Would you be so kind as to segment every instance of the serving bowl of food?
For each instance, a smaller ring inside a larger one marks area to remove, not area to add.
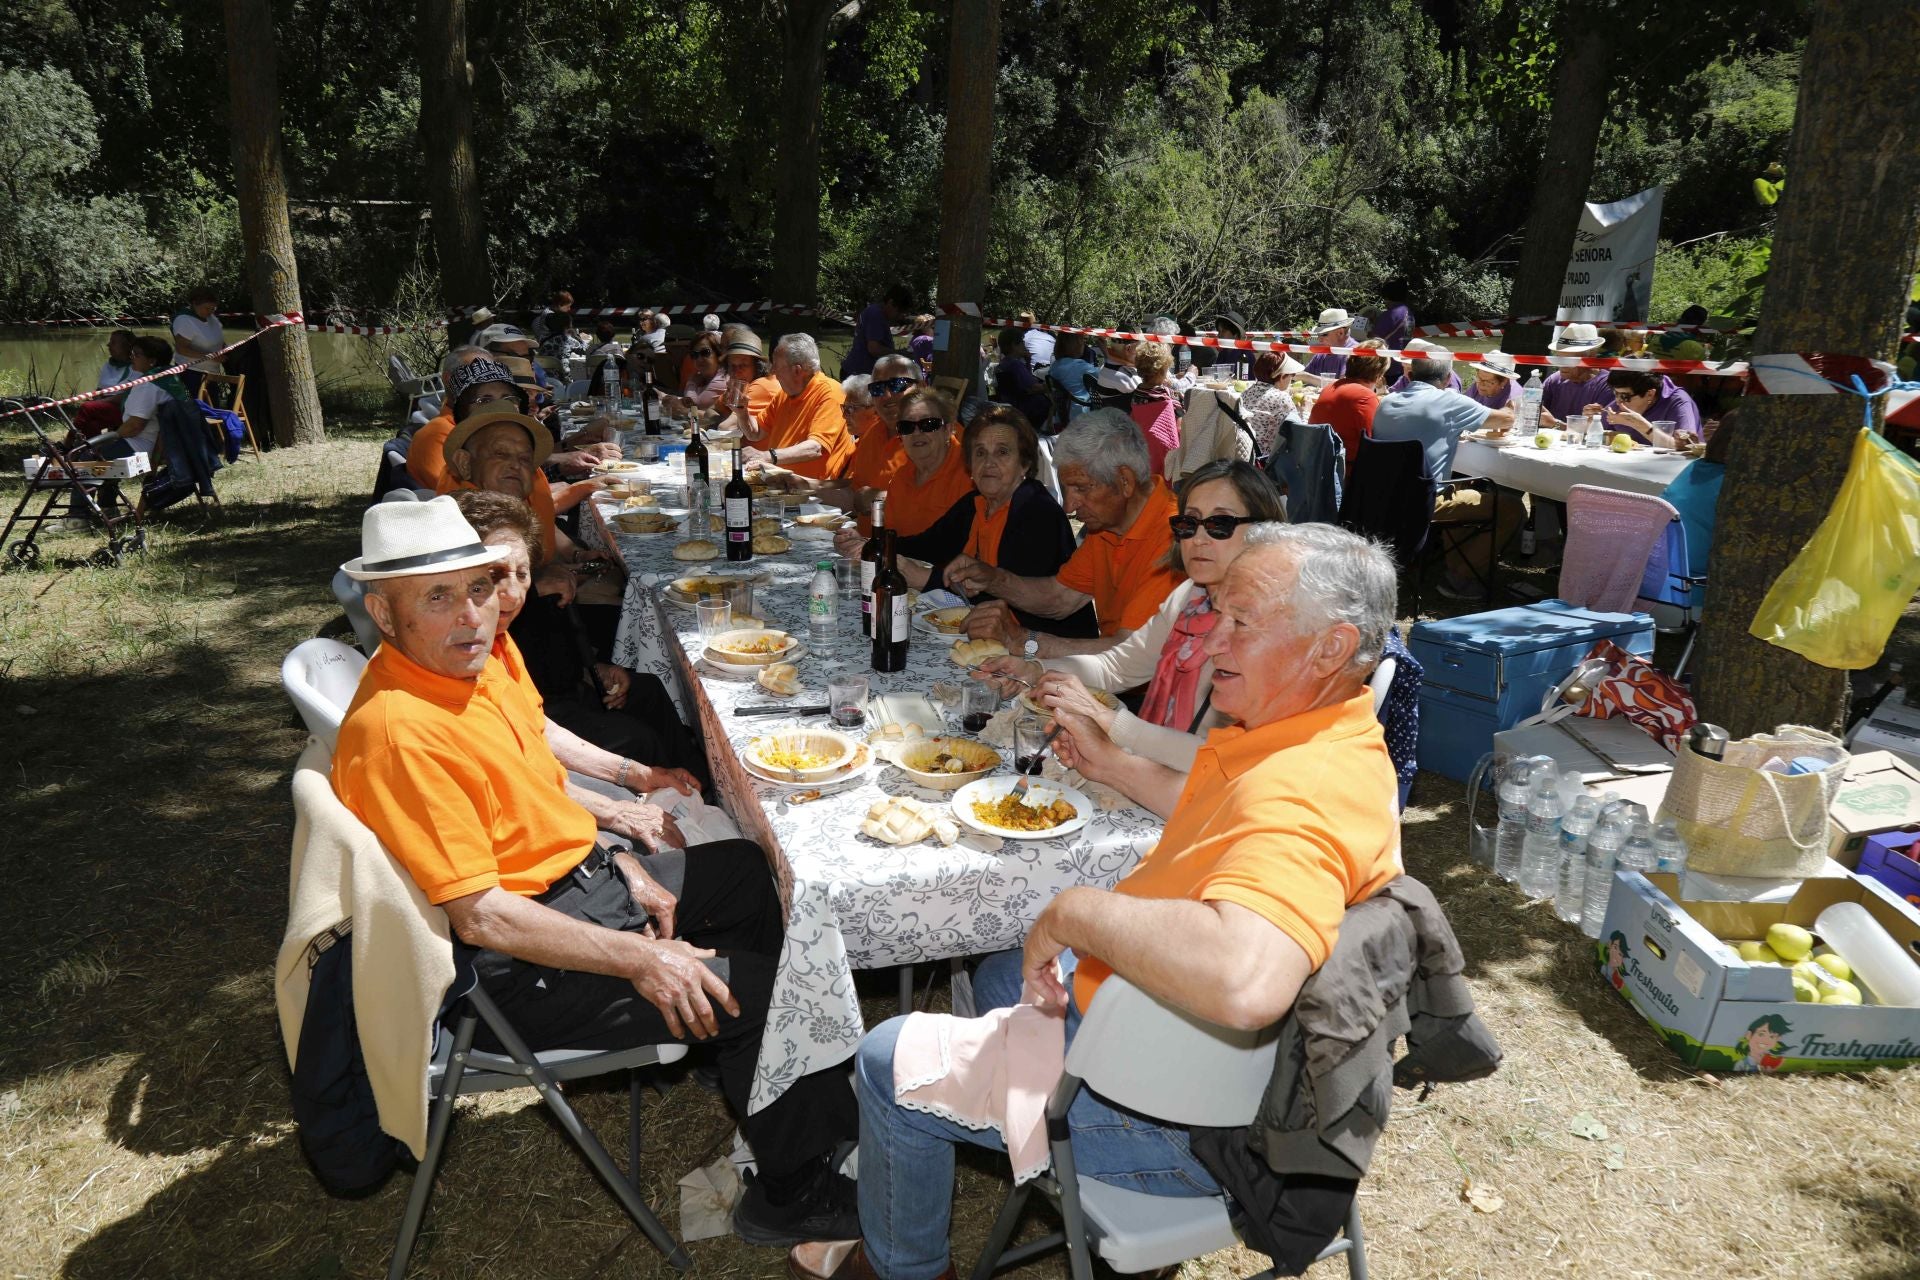
[[[906,741],[891,751],[895,765],[919,786],[942,791],[955,790],[987,775],[1003,763],[1000,753],[985,744],[962,738],[937,737]]]
[[[961,633],[968,615],[972,607],[963,605],[929,610],[919,615],[919,619],[925,624],[925,628],[932,634],[953,636]]]
[[[770,628],[738,628],[718,634],[706,644],[707,656],[729,665],[759,667],[785,661],[798,646],[798,640],[786,632]]]
[[[955,816],[968,827],[987,834],[1016,839],[1046,839],[1069,835],[1086,827],[1093,809],[1090,799],[1078,790],[1034,778],[1024,796],[1012,795],[1019,777],[984,777],[959,788],[950,802]]]
[[[770,774],[798,781],[822,779],[842,769],[853,759],[859,744],[845,735],[826,729],[790,729],[755,738],[749,742],[746,753],[747,761]]]

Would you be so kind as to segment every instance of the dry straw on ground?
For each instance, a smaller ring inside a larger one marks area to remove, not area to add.
[[[360,438],[244,464],[222,479],[225,512],[170,515],[148,555],[116,570],[56,567],[0,576],[0,768],[7,790],[0,860],[9,910],[0,942],[0,1273],[9,1276],[322,1278],[382,1275],[405,1180],[359,1202],[328,1199],[299,1160],[288,1117],[286,1070],[272,1013],[270,965],[284,915],[290,768],[304,737],[276,684],[281,654],[334,616],[326,579],[351,548],[375,461],[372,429]],[[1920,1125],[1920,1075],[1714,1079],[1690,1073],[1598,979],[1573,933],[1466,866],[1459,786],[1424,776],[1406,826],[1407,863],[1440,893],[1473,961],[1473,987],[1509,1058],[1490,1081],[1401,1097],[1363,1198],[1374,1275],[1381,1277],[1894,1277],[1920,1274],[1920,1183],[1912,1150]],[[526,1094],[465,1104],[413,1273],[425,1277],[663,1277],[669,1274]],[[725,1148],[733,1128],[714,1096],[685,1080],[651,1103],[645,1191],[665,1207],[678,1176]],[[955,1223],[956,1258],[969,1265],[1004,1190],[994,1159],[963,1162]],[[782,1255],[721,1240],[693,1246],[699,1276],[780,1276]],[[585,1089],[579,1101],[590,1123],[618,1134],[625,1094]],[[1209,1280],[1256,1271],[1264,1261],[1236,1250],[1188,1266]],[[61,534],[49,554],[84,554],[91,540]],[[1467,1184],[1493,1194],[1486,1213],[1462,1200]],[[1031,1265],[1028,1275],[1064,1275],[1057,1257]],[[23,441],[0,439],[7,474]],[[882,974],[868,1016],[885,1016]]]

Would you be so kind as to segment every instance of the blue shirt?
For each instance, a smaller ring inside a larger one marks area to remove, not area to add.
[[[881,303],[875,302],[867,305],[858,316],[850,349],[842,364],[842,377],[871,373],[874,364],[879,357],[868,350],[869,341],[882,344],[886,352],[893,352],[892,333]]]
[[[1460,433],[1480,427],[1490,411],[1460,393],[1425,384],[1416,384],[1408,391],[1391,393],[1380,400],[1373,419],[1371,436],[1381,441],[1418,440],[1425,448],[1430,476],[1438,483],[1450,478]]]
[[[1097,373],[1096,366],[1079,357],[1059,357],[1049,366],[1045,376],[1048,381],[1062,387],[1068,398],[1068,414],[1069,420],[1088,410],[1091,404],[1086,386],[1087,376]]]
[[[1406,391],[1416,384],[1409,376],[1402,375],[1389,389],[1390,393],[1396,393]],[[1462,391],[1463,385],[1458,373],[1450,373],[1447,389],[1454,391]]]
[[[1688,576],[1704,576],[1713,534],[1718,497],[1724,477],[1724,464],[1701,459],[1693,462],[1670,483],[1660,496],[1677,510],[1686,534],[1688,563],[1684,568]]]

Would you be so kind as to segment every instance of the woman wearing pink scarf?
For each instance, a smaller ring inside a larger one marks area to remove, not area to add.
[[[1226,722],[1211,706],[1212,667],[1204,652],[1205,639],[1217,620],[1208,595],[1244,546],[1244,527],[1250,523],[1285,520],[1283,499],[1268,477],[1250,463],[1218,460],[1191,472],[1178,486],[1179,515],[1173,517],[1176,563],[1189,578],[1174,590],[1151,621],[1102,652],[1036,661],[1011,656],[989,660],[974,671],[975,677],[993,681],[1006,694],[1020,691],[1020,681],[1035,686],[1034,698],[1051,709],[1089,717],[1123,748],[1181,771],[1189,768],[1205,732]],[[1088,689],[1120,692],[1146,685],[1139,715],[1105,706]]]

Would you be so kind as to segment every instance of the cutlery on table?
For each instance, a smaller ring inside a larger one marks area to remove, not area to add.
[[[1064,726],[1057,722],[1054,726],[1044,737],[1035,754],[1036,765],[1044,758],[1048,750]],[[1019,775],[1014,786],[1009,793],[1024,803],[1027,792],[1035,775],[1023,772]]]
[[[771,704],[736,708],[733,714],[739,718],[784,714],[800,717],[829,714],[829,709],[826,705],[812,706],[794,706]]]

